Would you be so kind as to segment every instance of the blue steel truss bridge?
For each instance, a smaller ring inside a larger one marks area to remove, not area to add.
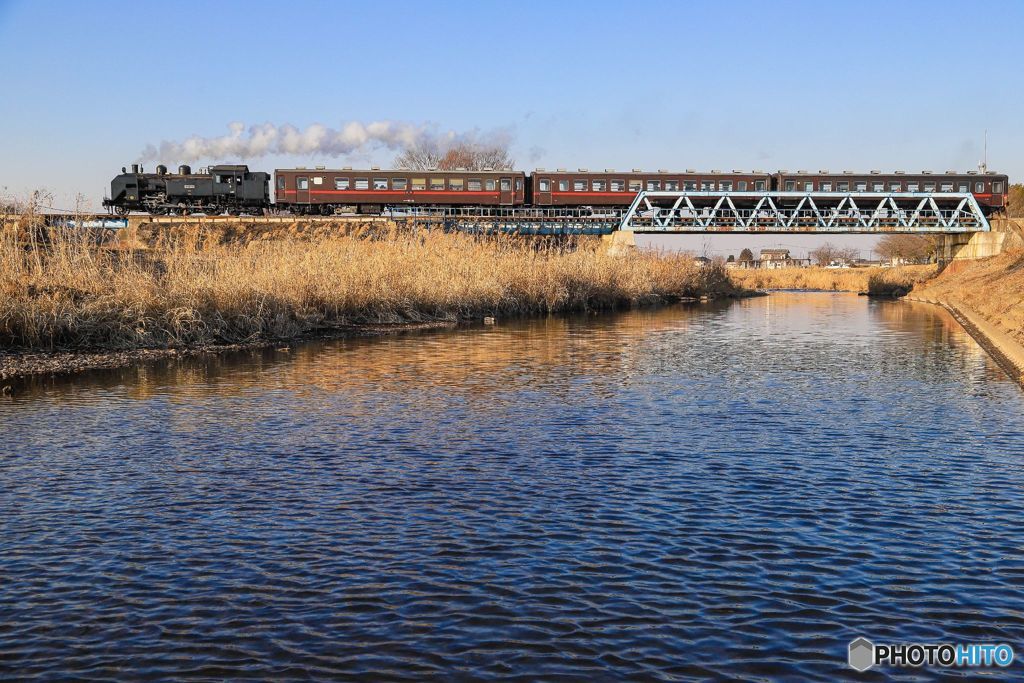
[[[566,235],[609,234],[618,230],[640,233],[706,233],[723,232],[746,233],[963,233],[989,231],[990,226],[985,212],[971,193],[799,192],[781,192],[641,191],[628,208],[559,209],[539,208],[466,208],[432,209],[395,207],[388,212],[394,220],[419,225],[473,233],[505,233],[535,235]]]

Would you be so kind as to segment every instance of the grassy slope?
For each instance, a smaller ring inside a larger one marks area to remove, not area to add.
[[[959,308],[970,309],[1011,336],[1019,343],[1024,344],[1024,250],[1014,250],[993,258],[974,261],[957,262],[933,279],[915,286],[912,294],[925,299],[947,303]]]

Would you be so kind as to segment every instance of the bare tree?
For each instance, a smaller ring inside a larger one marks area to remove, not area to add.
[[[875,248],[875,252],[883,259],[892,263],[905,262],[920,262],[927,261],[934,253],[937,245],[934,237],[927,235],[903,234],[887,234],[881,238]]]
[[[1024,184],[1014,184],[1009,187],[1007,212],[1010,217],[1024,217]]]
[[[436,145],[421,142],[407,148],[395,158],[394,163],[397,168],[415,170],[426,170],[438,168],[441,160],[444,155]]]
[[[825,266],[831,263],[854,262],[859,256],[859,250],[852,247],[839,247],[827,242],[817,248],[809,252],[810,259],[818,266]]]
[[[404,151],[395,158],[396,167],[413,170],[448,170],[463,169],[477,171],[489,169],[494,170],[512,170],[515,164],[505,145],[487,145],[475,143],[458,143],[443,150],[435,145],[422,143]]]

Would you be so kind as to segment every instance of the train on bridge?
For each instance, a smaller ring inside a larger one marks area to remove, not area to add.
[[[245,165],[216,165],[194,171],[185,164],[172,173],[163,165],[148,173],[136,163],[130,169],[124,168],[111,182],[111,194],[102,204],[120,216],[136,211],[157,215],[219,214],[258,215],[272,212],[305,215],[379,214],[404,209],[538,209],[549,213],[570,212],[603,215],[625,212],[641,191],[728,194],[733,204],[754,206],[765,192],[795,193],[820,193],[851,195],[871,193],[972,195],[986,215],[1005,211],[1009,186],[1008,176],[990,171],[903,172],[757,171],[641,171],[537,169],[531,173],[513,170],[436,170],[328,168],[324,167],[277,169],[272,173],[252,171]]]

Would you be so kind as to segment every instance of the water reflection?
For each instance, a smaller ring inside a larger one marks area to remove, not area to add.
[[[669,337],[674,353],[699,354],[698,348],[735,343],[745,348],[779,344],[787,349],[785,357],[812,351],[812,358],[801,357],[801,368],[824,371],[828,366],[842,367],[842,360],[827,358],[841,347],[862,349],[884,363],[886,354],[901,346],[911,354],[936,355],[939,363],[958,363],[949,374],[985,372],[995,382],[1006,377],[946,310],[917,302],[865,300],[852,295],[777,293],[771,296],[746,300],[633,311],[624,313],[561,317],[524,321],[504,321],[498,326],[409,333],[386,337],[312,342],[297,345],[143,364],[134,367],[53,378],[29,378],[17,390],[19,402],[41,397],[88,402],[98,389],[123,388],[125,395],[142,400],[170,392],[173,387],[192,387],[201,392],[224,396],[244,394],[248,390],[337,391],[360,386],[399,392],[410,386],[439,386],[473,395],[510,389],[508,383],[534,381],[524,370],[557,371],[572,365],[572,373],[617,384],[637,371],[637,358],[647,362],[645,343],[654,344]],[[893,337],[911,343],[887,344]],[[734,354],[739,362],[745,362],[744,353]],[[724,370],[700,366],[702,372]]]
[[[886,639],[1021,641],[1023,634],[1024,397],[945,312],[934,307],[829,294],[777,294],[744,302],[528,321],[373,340],[346,340],[235,354],[34,383],[0,405],[6,447],[0,465],[0,662],[24,678],[304,677],[422,680],[426,678],[733,679],[835,680],[845,676],[845,643],[860,634]]]

